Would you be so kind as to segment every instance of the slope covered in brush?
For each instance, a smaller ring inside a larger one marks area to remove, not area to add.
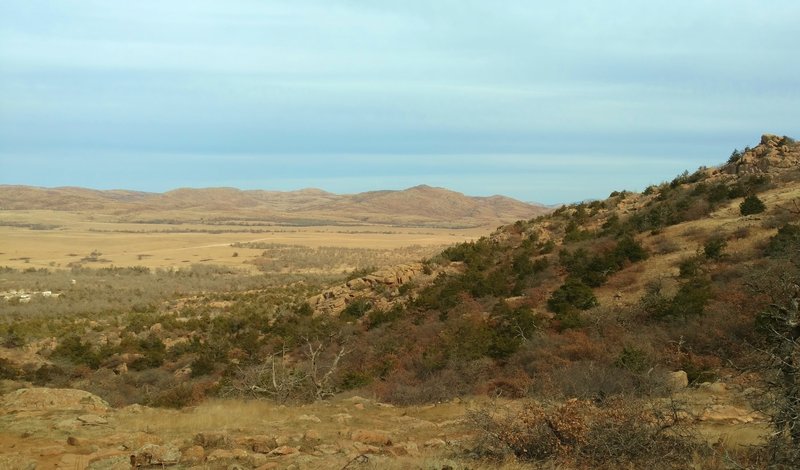
[[[758,320],[771,304],[785,300],[795,279],[800,212],[800,147],[789,138],[765,136],[757,147],[735,152],[724,165],[683,174],[639,193],[619,191],[602,200],[569,205],[550,214],[508,225],[477,241],[453,246],[432,259],[369,273],[354,273],[346,283],[322,290],[305,283],[259,288],[257,276],[244,282],[228,271],[154,273],[120,270],[76,273],[78,284],[64,300],[43,299],[9,307],[9,321],[1,325],[6,351],[39,351],[27,366],[10,356],[0,362],[3,376],[45,385],[81,386],[118,404],[134,402],[179,406],[213,395],[263,396],[279,400],[310,400],[349,390],[397,403],[422,403],[471,394],[595,398],[663,393],[668,374],[683,369],[694,382],[734,373],[732,368],[762,363],[755,352],[764,347]],[[146,293],[154,283],[164,292],[130,305],[103,301],[117,282]],[[36,285],[50,285],[57,273],[6,273]],[[209,285],[208,290],[187,296],[180,287],[187,279]],[[45,312],[56,307],[61,313],[53,319]],[[91,314],[78,308],[91,302]]]

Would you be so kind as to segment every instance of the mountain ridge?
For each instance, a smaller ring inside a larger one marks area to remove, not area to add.
[[[470,196],[444,188],[420,185],[402,190],[371,191],[353,194],[337,194],[316,188],[306,188],[292,191],[246,190],[229,187],[192,188],[183,187],[160,193],[120,189],[102,190],[69,186],[52,188],[20,185],[0,185],[0,210],[21,210],[90,211],[116,216],[120,221],[137,222],[160,219],[181,222],[204,220],[257,220],[278,225],[301,223],[305,225],[350,225],[373,224],[381,225],[466,227],[508,223],[521,218],[529,218],[547,212],[549,208],[498,195],[482,197]]]

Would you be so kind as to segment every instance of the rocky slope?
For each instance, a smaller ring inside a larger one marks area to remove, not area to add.
[[[25,470],[44,469],[85,470],[127,470],[131,468],[267,469],[416,468],[496,468],[482,466],[470,452],[475,442],[475,430],[466,418],[468,410],[487,406],[511,410],[518,406],[512,401],[479,399],[413,407],[397,407],[356,396],[306,406],[280,407],[261,402],[216,401],[183,411],[156,409],[135,405],[115,410],[101,399],[84,391],[67,389],[27,388],[0,396],[0,468]],[[722,383],[708,383],[696,390],[680,389],[676,396],[687,405],[682,418],[700,428],[710,442],[733,439],[738,444],[754,444],[765,431],[764,417],[746,406],[741,389],[731,389]]]

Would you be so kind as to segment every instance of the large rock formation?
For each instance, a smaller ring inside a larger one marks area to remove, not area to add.
[[[24,388],[12,392],[0,397],[0,410],[4,413],[31,412],[72,411],[78,411],[90,413],[107,413],[110,409],[109,404],[97,396],[85,391],[72,389],[38,388]]]
[[[764,134],[759,144],[754,148],[745,150],[738,159],[730,162],[723,167],[724,172],[737,175],[760,174],[775,171],[797,168],[800,163],[800,144],[788,137],[769,134]]]
[[[352,303],[358,300],[368,301],[373,308],[388,309],[395,305],[398,301],[408,300],[407,296],[402,293],[400,287],[412,282],[418,285],[422,285],[431,282],[439,272],[453,269],[439,267],[435,268],[419,263],[411,263],[381,269],[366,276],[350,280],[343,284],[330,288],[307,300],[309,304],[316,314],[338,315]]]

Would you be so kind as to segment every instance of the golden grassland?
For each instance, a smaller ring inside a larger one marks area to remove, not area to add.
[[[474,239],[491,231],[492,227],[457,229],[400,227],[374,225],[352,226],[317,226],[307,227],[252,225],[148,224],[117,222],[112,216],[75,212],[36,210],[0,211],[0,265],[18,268],[69,268],[71,263],[87,267],[128,266],[142,266],[150,268],[178,268],[193,264],[212,264],[252,271],[256,269],[253,260],[262,256],[264,249],[230,246],[234,244],[254,243],[297,246],[312,249],[323,247],[392,251],[399,251],[396,261],[414,260],[433,255],[444,246]]]
[[[798,216],[790,212],[795,209],[793,201],[800,200],[800,187],[777,187],[758,194],[771,210],[767,213],[756,216],[742,217],[739,211],[739,201],[735,200],[722,206],[707,217],[663,228],[659,233],[641,237],[642,244],[652,255],[647,263],[631,265],[618,273],[605,285],[594,290],[601,305],[635,305],[644,294],[648,284],[660,281],[671,284],[678,275],[680,261],[702,252],[704,240],[712,236],[724,236],[727,240],[726,256],[728,260],[756,258],[768,240],[785,219],[795,220]]]

